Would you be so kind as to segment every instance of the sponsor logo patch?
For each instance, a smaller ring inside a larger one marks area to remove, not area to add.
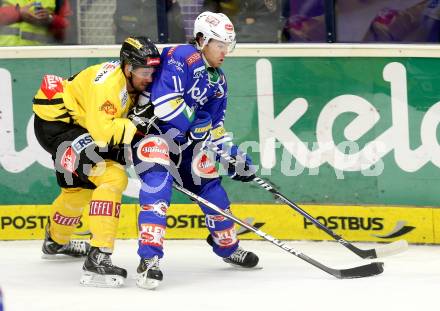
[[[147,58],[146,62],[147,66],[158,66],[160,63],[160,58],[156,57],[157,58]]]
[[[207,16],[205,20],[208,23],[215,27],[216,26],[220,23],[220,20],[219,20],[213,16]]]
[[[121,92],[120,94],[121,108],[124,109],[128,101],[128,92],[126,88],[124,88]]]
[[[233,227],[220,231],[214,231],[213,236],[215,243],[221,247],[230,247],[238,242],[236,232],[234,227]]]
[[[192,163],[192,168],[195,174],[203,178],[216,178],[220,177],[216,169],[214,162],[212,161],[207,153],[202,151],[202,152],[197,155],[194,159]]]
[[[142,47],[142,45],[137,39],[129,37],[129,38],[126,39],[125,42],[131,45],[137,49],[143,48]]]
[[[180,62],[181,61],[175,60],[172,56],[168,61],[168,65],[174,65],[175,69],[179,71],[183,72],[184,63]]]
[[[75,173],[76,175],[75,169],[76,155],[71,146],[69,146],[65,151],[62,156],[60,162],[61,167],[65,169],[67,171],[71,173]]]
[[[167,55],[168,57],[172,55],[176,49],[176,47],[173,47],[169,49],[167,53]]]
[[[121,207],[121,203],[116,203],[115,206],[115,215],[113,215],[117,218],[121,217],[120,216]]]
[[[62,84],[63,78],[60,77],[55,75],[45,75],[42,80],[41,89],[47,98],[47,99],[51,100],[56,93],[60,93],[63,92],[63,88]]]
[[[71,226],[78,225],[80,222],[81,216],[74,217],[70,217],[59,214],[61,213],[56,212],[53,216],[53,221],[58,224],[60,225]]]
[[[192,65],[193,64],[199,60],[201,59],[200,53],[199,52],[195,52],[189,56],[186,60],[186,62],[188,65]]]
[[[89,215],[92,216],[112,216],[113,204],[113,203],[114,202],[110,201],[93,200],[90,202],[90,206]]]
[[[141,205],[141,209],[144,211],[150,211],[155,212],[153,213],[159,217],[164,218],[165,218],[169,206],[168,206],[167,202],[163,201],[158,201],[153,204],[149,204]]]
[[[140,243],[143,245],[148,245],[162,247],[163,243],[163,238],[165,234],[165,227],[157,224],[140,224]]]
[[[110,62],[104,63],[100,69],[98,71],[96,76],[94,80],[95,83],[103,83],[112,71],[113,71],[119,66],[119,62],[117,61],[113,61],[115,62]]]
[[[226,220],[227,218],[221,215],[206,215],[205,219],[207,226],[211,228],[215,228],[215,223],[217,222],[221,222]]]
[[[169,147],[167,143],[163,138],[159,137],[147,137],[141,141],[137,150],[137,155],[139,159],[145,162],[157,163],[165,165],[170,165]]]
[[[83,150],[94,142],[90,134],[88,133],[84,133],[76,138],[74,141],[72,141],[71,145],[77,154],[78,154]]]

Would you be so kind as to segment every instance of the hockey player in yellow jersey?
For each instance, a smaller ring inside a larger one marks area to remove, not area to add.
[[[113,61],[91,66],[66,80],[53,75],[44,76],[41,86],[33,100],[35,134],[42,147],[52,155],[58,183],[62,191],[52,204],[50,223],[46,228],[46,236],[43,246],[43,257],[57,257],[69,255],[77,257],[86,256],[80,283],[87,286],[110,287],[122,286],[127,275],[126,270],[112,264],[110,256],[113,250],[120,212],[122,193],[126,187],[128,179],[123,166],[125,164],[124,145],[129,144],[136,132],[146,134],[148,125],[140,118],[128,119],[127,114],[137,100],[138,95],[150,85],[155,71],[160,62],[160,55],[155,45],[147,37],[128,37],[121,48],[119,61]],[[76,226],[80,221],[83,208],[89,204],[89,225],[92,236],[89,244],[83,240],[70,240]]]

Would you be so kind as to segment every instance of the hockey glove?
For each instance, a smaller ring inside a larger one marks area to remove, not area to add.
[[[228,163],[227,166],[228,175],[234,180],[237,180],[243,182],[250,182],[256,177],[255,172],[256,172],[251,159],[248,155],[240,150],[237,145],[232,145],[227,153],[236,161],[234,164]]]
[[[129,145],[125,145],[122,144],[114,146],[108,151],[107,156],[108,158],[117,162],[124,166],[126,165],[130,165],[132,164],[131,155],[131,149]]]
[[[204,142],[209,141],[211,137],[210,132],[212,126],[212,122],[210,114],[204,111],[198,111],[194,120],[190,125],[188,137],[191,142],[196,144],[200,142]]]
[[[138,105],[134,106],[129,112],[127,118],[131,120],[131,121],[136,127],[138,131],[141,135],[147,135],[151,127],[154,123],[157,118],[154,114],[154,108],[151,102],[147,104],[140,106]]]

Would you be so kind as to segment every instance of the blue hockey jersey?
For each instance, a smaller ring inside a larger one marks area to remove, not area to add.
[[[162,52],[161,57],[161,67],[156,76],[151,89],[151,100],[154,106],[155,115],[162,121],[159,126],[162,132],[166,132],[169,128],[177,128],[180,132],[180,137],[185,137],[196,112],[201,110],[208,112],[211,116],[213,129],[211,130],[212,140],[215,144],[221,144],[230,140],[224,129],[223,124],[227,103],[227,85],[225,76],[222,70],[206,66],[201,53],[192,45],[188,44],[165,48]]]

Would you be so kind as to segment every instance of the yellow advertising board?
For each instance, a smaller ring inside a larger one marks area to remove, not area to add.
[[[435,243],[440,244],[440,209],[430,208],[382,206],[338,206],[316,205],[302,205],[301,207],[320,222],[336,233],[351,241],[365,241],[388,242],[400,239],[405,239],[411,243]],[[237,204],[230,207],[233,214],[253,226],[281,240],[333,240],[327,234],[288,206],[280,204]],[[0,207],[0,240],[11,240],[42,239],[44,235],[44,228],[49,219],[50,205],[9,205]],[[203,213],[196,204],[174,204],[168,209],[166,239],[205,239],[208,233]],[[117,237],[121,239],[132,239],[137,238],[137,216],[139,207],[134,204],[122,204],[120,222]],[[76,238],[88,236],[88,215],[86,211],[76,231]],[[241,239],[261,239],[245,228],[237,227],[238,232]]]

